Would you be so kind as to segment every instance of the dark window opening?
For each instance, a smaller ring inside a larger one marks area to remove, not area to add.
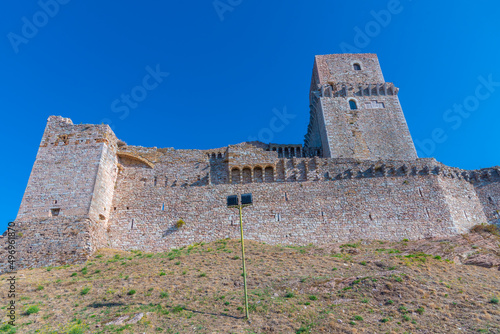
[[[59,208],[55,208],[50,210],[51,214],[51,216],[58,216],[60,214],[60,210]]]
[[[357,64],[357,63],[353,65],[354,69],[354,70],[359,71],[361,70],[361,68],[360,64]]]
[[[56,200],[55,199],[54,204],[57,204],[59,202]]]
[[[357,107],[356,101],[352,100],[351,101],[350,99],[349,104],[351,110],[355,110],[359,109]]]

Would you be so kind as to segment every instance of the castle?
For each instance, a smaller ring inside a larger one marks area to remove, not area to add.
[[[304,144],[285,145],[248,142],[210,150],[183,150],[129,146],[118,139],[108,125],[74,125],[70,119],[54,116],[49,118],[15,224],[18,264],[22,267],[51,266],[84,261],[99,248],[156,252],[197,242],[239,237],[238,212],[225,206],[226,195],[252,192],[255,205],[245,210],[244,232],[246,238],[272,244],[323,244],[360,239],[396,240],[448,236],[466,233],[473,225],[500,222],[500,167],[471,171],[448,167],[434,160],[418,158],[398,97],[398,87],[385,81],[376,54],[335,54],[315,57],[310,93],[310,120]],[[175,225],[180,219],[186,223],[181,227]]]

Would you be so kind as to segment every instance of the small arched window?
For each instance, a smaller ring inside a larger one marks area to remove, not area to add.
[[[355,110],[359,109],[357,107],[356,101],[352,100],[351,101],[350,99],[349,104],[351,110]]]
[[[354,70],[359,71],[361,70],[361,68],[360,64],[356,63],[353,65],[354,69]]]

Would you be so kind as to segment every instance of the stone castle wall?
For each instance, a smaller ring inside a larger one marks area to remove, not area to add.
[[[57,266],[72,263],[78,263],[86,261],[98,248],[100,235],[101,233],[99,224],[84,216],[79,217],[73,216],[65,217],[60,216],[51,218],[35,219],[28,221],[15,221],[16,241],[15,245],[16,253],[16,264],[17,269],[47,266]],[[6,259],[5,249],[1,248],[0,253],[1,259]],[[0,263],[0,273],[4,271],[5,267],[5,263]]]
[[[99,215],[107,216],[110,206],[104,207],[106,202],[110,203],[112,196],[112,190],[105,195],[109,198],[104,200],[102,192],[106,192],[101,185],[95,186],[96,178],[99,182],[105,176],[101,173],[112,174],[112,170],[108,171],[116,158],[116,138],[108,125],[73,125],[71,120],[60,117],[51,116],[48,121],[18,214],[16,220],[25,221],[47,218],[59,215],[70,216],[89,216],[95,220],[99,220]],[[101,202],[99,209],[90,206],[96,201]],[[111,176],[110,182],[114,183]]]
[[[358,239],[400,240],[452,235],[465,232],[472,226],[486,221],[481,205],[472,185],[464,180],[450,179],[435,175],[419,175],[404,177],[390,176],[371,178],[350,178],[325,181],[283,182],[213,185],[197,187],[182,187],[143,185],[137,184],[137,177],[149,175],[143,167],[136,166],[124,171],[118,178],[118,191],[113,204],[116,209],[110,219],[110,240],[113,248],[158,251],[202,241],[209,241],[227,237],[238,237],[238,219],[237,210],[225,208],[225,197],[230,194],[252,192],[254,196],[254,206],[245,209],[245,238],[276,244],[321,244]],[[181,218],[187,225],[178,230],[174,224]],[[449,208],[460,204],[461,215]]]
[[[50,117],[17,220],[19,264],[24,267],[82,262],[99,247],[160,251],[197,242],[238,236],[238,216],[236,210],[225,208],[225,197],[230,194],[253,192],[255,204],[245,210],[245,237],[274,244],[322,244],[360,239],[379,239],[388,240],[415,239],[464,233],[473,225],[495,220],[499,209],[500,167],[477,171],[467,171],[442,165],[433,159],[371,161],[367,160],[302,157],[284,158],[263,143],[247,143],[211,150],[184,150],[149,148],[120,145],[108,126],[72,125],[69,120]],[[179,229],[174,225],[181,218],[187,224]],[[50,216],[54,208],[60,208],[59,216]]]
[[[99,248],[109,246],[107,228],[118,170],[117,161],[117,138],[107,125],[74,125],[70,119],[51,116],[48,121],[15,223],[16,236],[17,266],[24,267],[55,265],[83,261]],[[2,263],[0,270],[6,265]],[[5,251],[2,246],[0,253]]]
[[[244,209],[246,238],[274,244],[323,244],[361,239],[401,240],[463,234],[476,224],[500,222],[500,167],[471,171],[448,167],[432,159],[418,159],[398,98],[398,89],[391,83],[385,82],[377,57],[371,53],[316,56],[310,94],[310,121],[304,144],[281,145],[250,142],[209,150],[182,150],[129,146],[118,140],[108,125],[74,125],[70,119],[53,116],[49,118],[16,221],[18,264],[21,268],[83,262],[100,247],[111,247],[125,250],[136,249],[153,252],[200,242],[240,236],[237,210],[226,208],[226,195],[253,192],[254,205]],[[175,227],[179,219],[187,223],[182,228]],[[5,250],[2,246],[0,256],[6,260]],[[0,272],[5,269],[5,263],[0,263]]]
[[[495,176],[495,172],[490,169],[487,169],[482,171],[478,171],[475,176],[476,176],[480,179],[474,181],[475,189],[481,201],[483,208],[485,214],[489,223],[493,223],[500,226],[500,183]],[[496,171],[498,172],[498,168]]]

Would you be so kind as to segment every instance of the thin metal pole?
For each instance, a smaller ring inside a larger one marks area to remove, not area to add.
[[[240,224],[241,236],[242,256],[243,271],[244,285],[245,306],[245,312],[247,321],[249,319],[248,302],[247,290],[246,275],[245,257],[244,244],[243,232],[242,215],[242,207],[243,206],[239,205]]]

